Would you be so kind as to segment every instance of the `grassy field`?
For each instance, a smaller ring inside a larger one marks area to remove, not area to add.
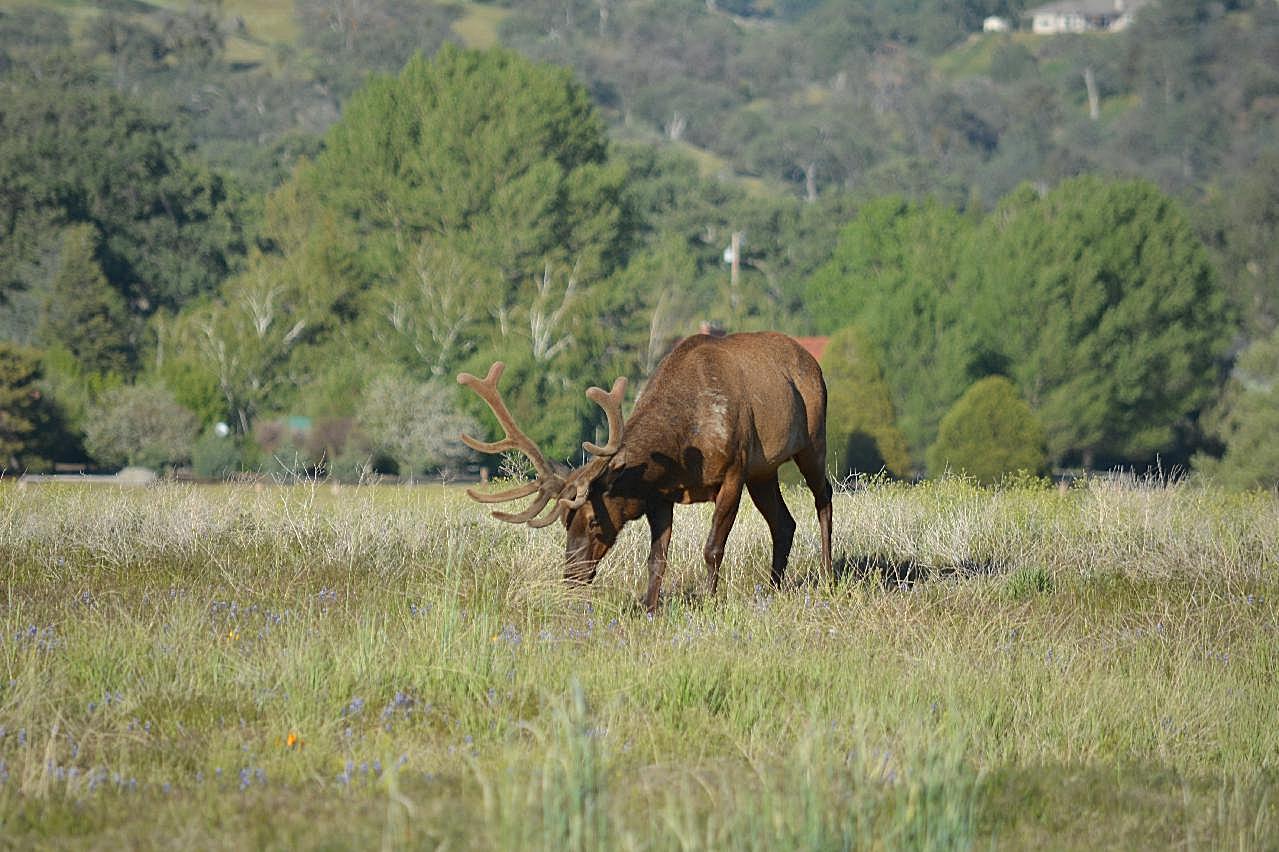
[[[0,847],[401,848],[623,849],[1276,848],[1279,844],[1279,505],[1272,495],[1233,496],[1193,487],[1094,482],[1065,492],[1029,486],[987,492],[953,481],[914,487],[882,485],[836,498],[838,581],[820,575],[813,512],[806,491],[789,494],[800,528],[785,590],[766,588],[767,530],[754,510],[745,508],[729,544],[726,590],[708,600],[699,555],[710,517],[705,506],[677,510],[668,598],[652,620],[635,605],[646,544],[643,525],[629,529],[592,588],[571,592],[558,581],[562,533],[500,525],[452,488],[164,487],[141,489],[0,485],[0,667]]]

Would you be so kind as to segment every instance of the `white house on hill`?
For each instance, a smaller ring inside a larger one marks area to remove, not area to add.
[[[1147,0],[1059,0],[1031,9],[1026,13],[1032,18],[1032,32],[1040,34],[1079,33],[1093,31],[1120,31],[1130,24],[1136,11],[1145,4]]]

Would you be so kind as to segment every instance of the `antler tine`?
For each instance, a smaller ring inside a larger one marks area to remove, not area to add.
[[[542,518],[528,521],[528,526],[532,528],[541,528],[552,524],[564,514],[565,508],[563,504],[564,501],[559,500],[552,511]]]
[[[526,496],[538,490],[540,486],[539,482],[534,481],[506,491],[488,494],[479,492],[474,489],[467,489],[466,493],[472,499],[481,503],[496,503],[505,502]]]
[[[591,482],[603,467],[599,458],[580,470],[583,474],[578,476],[576,481],[565,488],[558,501],[565,510],[579,509],[585,502],[589,493]],[[572,497],[562,496],[571,489],[575,492]]]
[[[518,513],[493,512],[493,517],[506,522],[515,524],[532,523],[537,516],[555,495],[553,491],[545,490],[524,510]]]
[[[467,385],[485,401],[496,416],[506,435],[504,439],[493,442],[483,442],[463,433],[460,437],[463,442],[479,452],[494,453],[512,449],[520,450],[530,459],[540,479],[555,476],[555,470],[547,461],[537,446],[516,424],[500,395],[496,385],[505,368],[504,362],[498,361],[492,364],[485,378],[481,380],[469,373],[460,373],[457,378],[459,384]]]
[[[599,457],[609,457],[615,455],[621,447],[625,426],[621,408],[624,397],[627,381],[626,377],[618,377],[614,382],[612,390],[606,393],[602,388],[590,387],[585,394],[603,408],[607,416],[609,428],[609,439],[607,444],[601,447],[590,442],[583,442],[583,449],[592,455]]]

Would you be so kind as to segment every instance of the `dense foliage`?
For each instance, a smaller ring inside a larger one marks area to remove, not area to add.
[[[973,381],[994,373],[1008,373],[1047,428],[1051,458],[1091,466],[1096,458],[1136,460],[1177,449],[1193,418],[1212,398],[1231,330],[1226,302],[1203,247],[1177,205],[1146,181],[1105,181],[1086,177],[1065,181],[1047,193],[1023,185],[986,217],[965,216],[936,203],[914,204],[890,197],[866,204],[842,234],[831,261],[810,279],[809,304],[831,324],[855,319],[875,343],[916,460],[933,441],[941,416]]]
[[[1266,338],[1256,341],[1240,355],[1219,407],[1210,419],[1213,433],[1225,447],[1225,454],[1218,460],[1205,455],[1195,458],[1196,466],[1205,470],[1224,485],[1240,488],[1258,487],[1273,490],[1279,483],[1279,403],[1279,329]]]
[[[90,410],[85,429],[86,448],[104,464],[117,466],[126,465],[156,469],[189,461],[198,428],[195,417],[175,401],[172,394],[166,388],[144,385],[119,387],[105,393]]]
[[[171,124],[137,101],[97,82],[90,74],[55,61],[37,70],[16,69],[0,77],[0,177],[4,202],[0,224],[0,293],[18,291],[41,310],[64,250],[83,253],[83,236],[66,243],[62,230],[77,224],[91,225],[98,232],[91,259],[134,317],[145,317],[160,307],[173,309],[216,287],[237,264],[245,249],[245,218],[237,203],[237,193],[223,177],[195,163]],[[11,337],[31,339],[35,329],[9,322],[3,330]],[[130,333],[124,311],[112,321]]]
[[[22,456],[33,450],[37,439],[39,423],[40,393],[36,383],[40,374],[39,360],[35,352],[0,340],[0,467],[12,470],[22,470]]]
[[[728,329],[831,333],[856,323],[877,364],[912,461],[887,467],[921,469],[944,414],[975,380],[1007,374],[1046,427],[1055,465],[1139,464],[1226,452],[1242,433],[1219,425],[1236,392],[1218,404],[1231,355],[1268,336],[1279,317],[1278,181],[1279,6],[1258,0],[1163,0],[1145,5],[1125,32],[1056,37],[975,33],[988,13],[1024,23],[1022,2],[755,0],[650,2],[411,3],[404,0],[268,3],[247,14],[210,0],[180,6],[11,5],[0,11],[0,340],[38,347],[42,404],[72,431],[25,454],[73,458],[91,405],[120,384],[164,385],[203,425],[227,421],[253,465],[256,422],[303,414],[315,423],[355,420],[372,382],[384,374],[425,382],[506,359],[511,407],[556,456],[569,456],[600,418],[581,390],[625,373],[642,382],[673,343],[709,319]],[[456,43],[506,46],[482,52],[457,49]],[[840,385],[879,387],[873,374]]]
[[[964,271],[971,277],[961,289],[972,302],[966,317],[975,324],[977,339],[997,353],[1048,430],[1049,451],[1054,459],[1078,458],[1089,468],[1095,458],[1140,459],[1175,448],[1188,419],[1210,401],[1232,335],[1225,300],[1205,252],[1178,206],[1145,181],[1113,181],[1087,177],[1066,181],[1044,196],[1027,188],[1008,197],[975,233],[980,261]]]
[[[893,396],[900,423],[916,463],[923,463],[923,452],[932,441],[942,414],[974,379],[983,366],[972,362],[973,336],[960,333],[960,324],[971,303],[954,291],[964,247],[972,241],[972,224],[957,212],[937,202],[915,204],[893,196],[866,204],[841,234],[830,261],[813,276],[808,285],[808,301],[821,331],[831,331],[853,321],[864,330],[874,345]]]

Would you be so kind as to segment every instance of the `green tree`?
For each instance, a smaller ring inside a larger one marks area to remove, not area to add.
[[[886,197],[866,204],[842,232],[831,260],[814,274],[808,284],[808,309],[818,331],[832,331],[853,324],[863,331],[879,359],[896,409],[900,427],[920,464],[923,450],[933,442],[940,417],[974,380],[990,372],[983,359],[981,341],[973,335],[965,319],[969,306],[955,291],[961,260],[973,238],[973,225],[956,211],[932,201],[916,205],[897,197]]]
[[[160,387],[136,385],[117,388],[107,392],[92,406],[85,428],[85,445],[94,458],[106,465],[130,465],[155,469],[189,460],[198,429],[195,416],[177,403],[169,391]]]
[[[1177,204],[1146,181],[1107,182],[1093,176],[1069,180],[1043,195],[1025,186],[1003,201],[974,238],[983,250],[967,269],[962,292],[978,339],[998,342],[999,354],[1047,430],[1050,455],[1056,460],[1075,459],[1090,467],[1096,458],[1142,460],[1173,447],[1178,429],[1210,400],[1232,328],[1228,312],[1205,250]]]
[[[1279,482],[1279,443],[1274,439],[1279,432],[1279,329],[1263,339],[1255,342],[1240,355],[1215,417],[1210,419],[1209,429],[1224,446],[1224,453],[1219,460],[1202,453],[1194,459],[1195,467],[1229,488],[1274,488]]]
[[[21,471],[23,459],[33,452],[37,441],[40,416],[41,393],[37,384],[40,377],[39,357],[36,351],[0,341],[0,468],[7,468],[11,471]]]
[[[52,60],[37,69],[15,68],[0,76],[0,246],[0,289],[45,287],[51,278],[41,259],[50,235],[73,223],[94,225],[100,237],[93,257],[111,287],[125,299],[133,312],[144,316],[163,305],[174,309],[197,295],[208,292],[237,265],[246,247],[238,192],[222,178],[197,166],[170,122],[156,116],[130,98],[98,82],[92,75]]]
[[[296,20],[300,30],[299,44],[329,59],[317,70],[323,83],[345,100],[371,73],[397,73],[417,51],[430,56],[447,40],[454,38],[450,25],[459,17],[459,8],[422,0],[299,0],[294,5]]]
[[[586,93],[566,71],[537,65],[505,50],[466,51],[447,46],[431,61],[417,55],[396,78],[376,77],[350,102],[342,121],[331,130],[324,152],[305,176],[307,189],[360,237],[352,262],[358,287],[384,287],[402,277],[420,275],[410,260],[425,249],[428,256],[441,246],[484,270],[485,278],[459,281],[458,288],[483,294],[488,311],[502,319],[518,309],[521,288],[548,266],[572,271],[583,288],[608,273],[620,258],[624,239],[621,195],[625,170],[609,162],[603,127]]]
[[[268,200],[263,230],[271,250],[251,259],[246,272],[228,281],[218,299],[183,314],[193,331],[181,357],[212,364],[240,430],[247,432],[257,412],[283,409],[313,381],[346,384],[350,378],[325,366],[317,356],[395,365],[418,381],[449,375],[470,358],[528,361],[534,371],[563,377],[599,356],[608,339],[591,320],[603,284],[625,259],[633,226],[623,201],[624,165],[609,160],[607,140],[586,92],[563,70],[537,65],[505,50],[479,52],[446,47],[432,61],[417,55],[397,77],[374,77],[352,101],[315,162],[303,164]],[[567,445],[589,426],[581,417],[562,438]],[[535,418],[560,424],[559,412],[537,410]]]
[[[110,374],[127,375],[131,370],[131,358],[134,347],[129,334],[130,321],[123,298],[111,288],[95,260],[98,240],[96,229],[90,223],[69,226],[63,235],[61,251],[41,316],[39,336],[46,345],[61,345],[71,352],[84,370],[103,375]]]
[[[983,484],[994,484],[1008,474],[1024,471],[1036,475],[1047,473],[1048,467],[1044,429],[1013,383],[1004,376],[990,376],[975,383],[955,404],[941,422],[937,440],[928,451],[928,471],[936,477],[948,470],[972,476]]]
[[[192,449],[192,467],[198,476],[213,479],[225,479],[233,476],[243,470],[243,450],[239,436],[228,434],[219,434],[213,430],[206,430],[194,443]]]
[[[876,356],[864,333],[859,328],[849,326],[832,335],[822,356],[822,365],[828,389],[827,428],[828,459],[835,465],[837,476],[842,478],[852,473],[877,473],[884,470],[897,477],[909,476],[911,464],[905,437],[897,427],[893,404]]]
[[[1200,213],[1208,240],[1219,262],[1223,285],[1244,326],[1245,333],[1251,337],[1264,337],[1279,325],[1279,289],[1274,285],[1279,279],[1279,148],[1262,154],[1247,172],[1236,175],[1228,186],[1213,195]]]
[[[249,434],[254,418],[262,411],[283,409],[288,395],[307,373],[305,366],[293,359],[297,351],[313,332],[314,313],[285,278],[275,276],[280,263],[263,259],[225,286],[222,299],[200,305],[182,314],[167,335],[176,350],[160,374],[183,375],[193,382],[184,392],[188,399],[201,401],[202,412],[213,410],[207,399],[207,380],[212,379],[224,399],[224,410],[232,413],[237,433]]]

